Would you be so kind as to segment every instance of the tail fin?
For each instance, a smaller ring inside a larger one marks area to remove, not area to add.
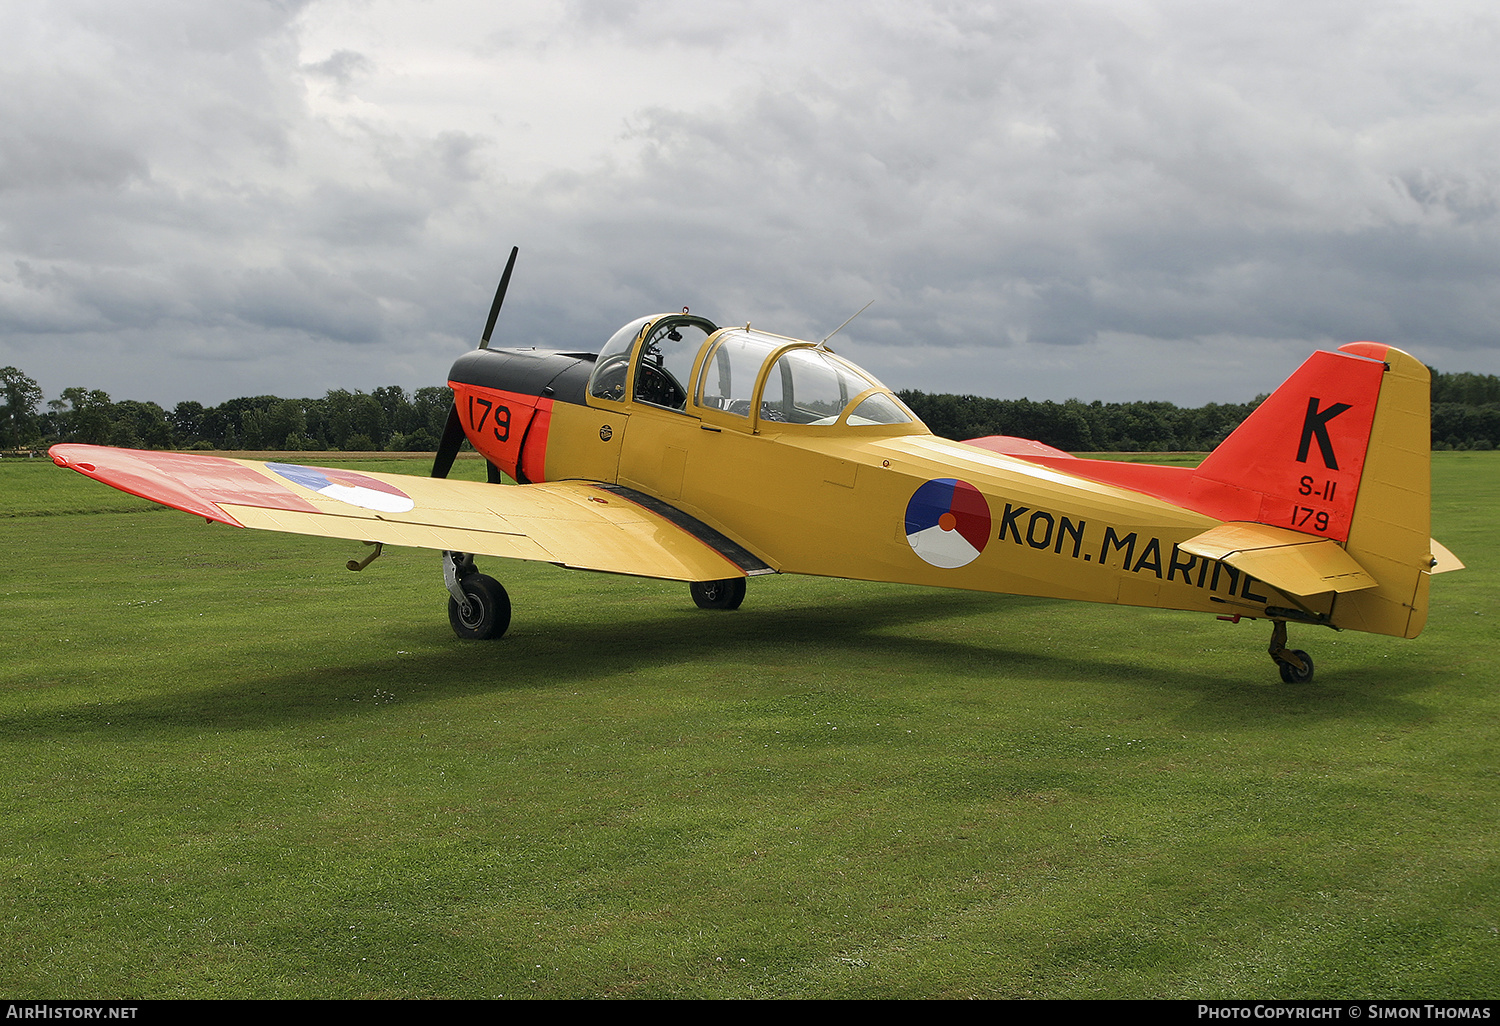
[[[1334,352],[1316,352],[1196,469],[1077,459],[1010,438],[975,439],[970,443],[1086,478],[1143,492],[1221,520],[1226,524],[1182,543],[1183,551],[1227,562],[1295,597],[1330,594],[1326,622],[1338,627],[1415,638],[1426,624],[1429,575],[1463,565],[1430,538],[1430,375],[1425,365],[1398,349],[1359,341]]]
[[[1191,491],[1211,504],[1237,508],[1237,517],[1343,543],[1349,555],[1378,583],[1375,587],[1337,595],[1331,618],[1338,627],[1415,638],[1426,622],[1428,582],[1434,559],[1430,531],[1430,382],[1426,366],[1400,350],[1370,342],[1346,344],[1338,353],[1316,352],[1206,459],[1195,474]]]

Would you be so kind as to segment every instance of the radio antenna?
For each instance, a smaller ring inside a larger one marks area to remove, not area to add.
[[[828,341],[835,335],[866,310],[869,306],[873,304],[874,299],[872,299],[826,336],[819,342],[816,348],[820,349],[825,348]]]

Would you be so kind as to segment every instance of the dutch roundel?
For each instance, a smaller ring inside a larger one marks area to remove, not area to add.
[[[329,497],[358,507],[384,513],[403,513],[414,509],[414,501],[394,486],[355,472],[267,462],[266,466],[285,479]]]
[[[905,517],[905,529],[908,541],[915,553],[928,564],[944,568],[962,567],[977,558],[986,546],[991,528],[991,516],[987,501],[974,485],[955,479],[936,479],[919,487],[908,502]]]

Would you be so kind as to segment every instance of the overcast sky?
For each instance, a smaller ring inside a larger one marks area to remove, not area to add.
[[[49,399],[73,384],[160,403],[444,383],[451,360],[475,345],[509,246],[522,249],[496,343],[594,350],[620,325],[642,314],[686,307],[713,319],[816,340],[871,298],[876,301],[834,344],[892,387],[1039,399],[1241,401],[1272,388],[1311,351],[1365,338],[1395,344],[1443,370],[1500,373],[1500,8],[1490,1],[1070,0],[979,2],[399,0],[9,0],[0,7],[0,360],[38,379]]]

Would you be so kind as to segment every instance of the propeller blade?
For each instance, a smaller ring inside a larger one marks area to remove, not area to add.
[[[493,484],[503,484],[505,479],[502,471],[493,463],[487,461],[487,482]]]
[[[508,287],[518,252],[518,247],[513,246],[507,264],[501,277],[483,334],[479,348],[483,349],[488,348],[492,333]]]
[[[456,403],[450,409],[443,435],[438,448],[430,477],[447,478],[465,437]]]
[[[434,461],[431,476],[435,478],[446,478],[465,439],[465,435],[456,403],[450,410]],[[497,289],[479,347],[487,349],[506,294],[518,253],[518,247],[513,246]],[[491,482],[498,480],[499,470],[489,463],[488,477]]]

